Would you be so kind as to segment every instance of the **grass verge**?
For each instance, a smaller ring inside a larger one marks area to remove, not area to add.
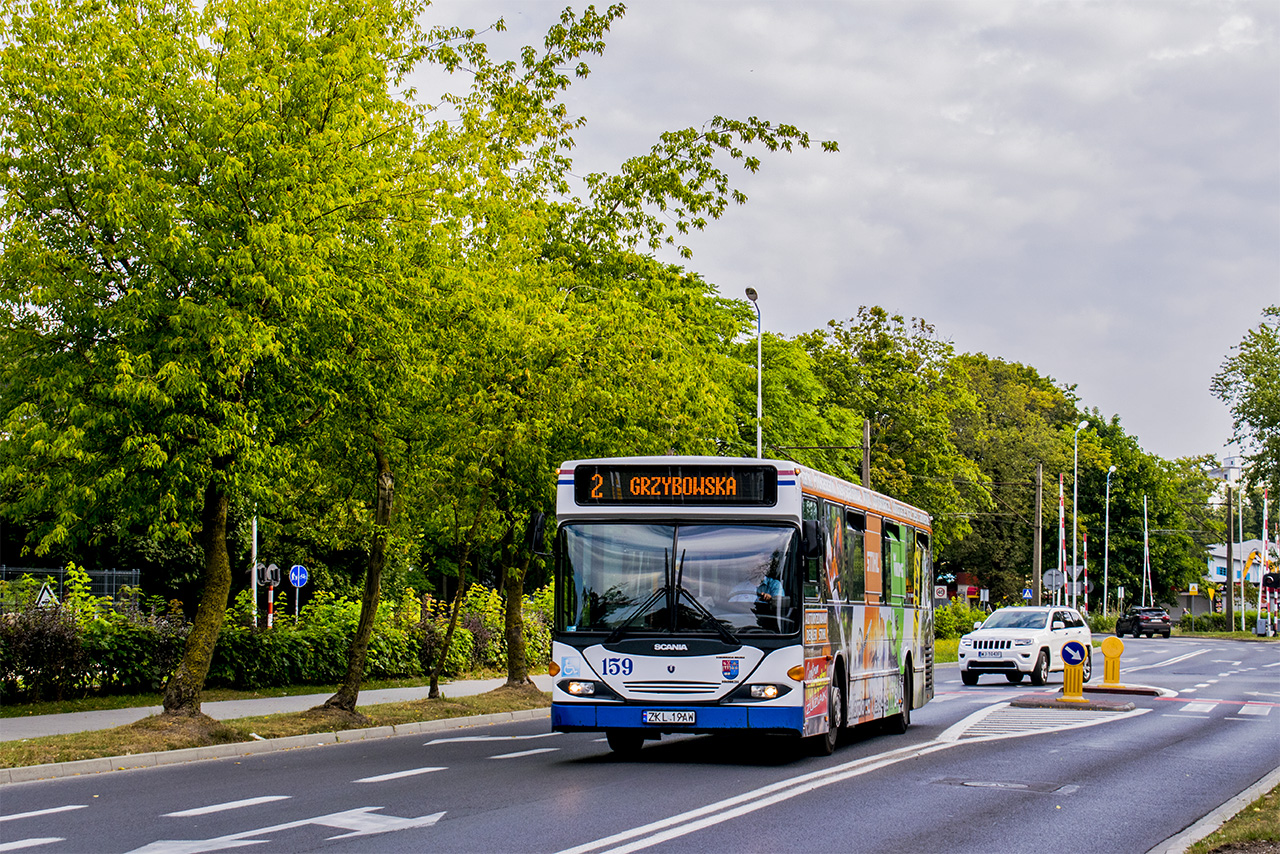
[[[270,738],[382,726],[547,707],[551,696],[530,685],[522,688],[502,687],[482,695],[360,706],[355,714],[317,709],[294,713],[251,717],[220,721],[205,716],[183,717],[154,716],[118,728],[0,743],[0,767],[9,768],[249,741],[255,737]]]
[[[1188,854],[1204,854],[1238,852],[1245,854],[1252,852],[1273,852],[1280,849],[1280,787],[1276,787],[1251,804],[1247,806],[1215,832],[1192,845],[1188,850]]]

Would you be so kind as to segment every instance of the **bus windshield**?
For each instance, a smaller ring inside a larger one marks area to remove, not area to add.
[[[627,633],[712,633],[731,638],[744,633],[793,635],[799,627],[798,531],[791,527],[755,524],[670,524],[605,522],[565,524],[561,529],[560,556],[561,572],[556,624],[566,632],[608,632],[617,637]]]

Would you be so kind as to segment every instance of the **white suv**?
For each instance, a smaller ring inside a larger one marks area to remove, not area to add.
[[[1010,683],[1019,683],[1029,673],[1032,685],[1044,685],[1050,672],[1064,670],[1061,648],[1069,641],[1078,641],[1085,647],[1086,657],[1083,666],[1083,677],[1086,682],[1091,678],[1091,633],[1085,621],[1077,611],[1071,608],[1047,607],[1010,607],[995,611],[983,622],[974,624],[975,631],[963,636],[959,641],[958,656],[961,676],[965,685],[974,686],[982,673],[1003,674]]]

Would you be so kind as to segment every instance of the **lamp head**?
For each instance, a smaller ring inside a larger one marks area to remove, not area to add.
[[[1108,470],[1109,474],[1113,473],[1117,471],[1117,466],[1113,465],[1111,465]]]
[[[754,288],[748,287],[745,292],[748,299],[754,303],[758,298],[758,293]]]
[[[1083,420],[1078,424],[1077,430],[1081,430],[1085,428],[1089,425],[1089,420]]]

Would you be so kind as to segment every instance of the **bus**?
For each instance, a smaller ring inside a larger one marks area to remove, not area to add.
[[[822,756],[833,752],[842,728],[877,721],[896,733],[908,729],[912,712],[934,697],[931,524],[928,513],[885,495],[789,461],[695,456],[660,456],[566,461],[558,471],[555,549],[555,622],[552,643],[552,729],[564,732],[604,732],[613,751],[629,755],[666,733],[751,733],[796,735]]]

